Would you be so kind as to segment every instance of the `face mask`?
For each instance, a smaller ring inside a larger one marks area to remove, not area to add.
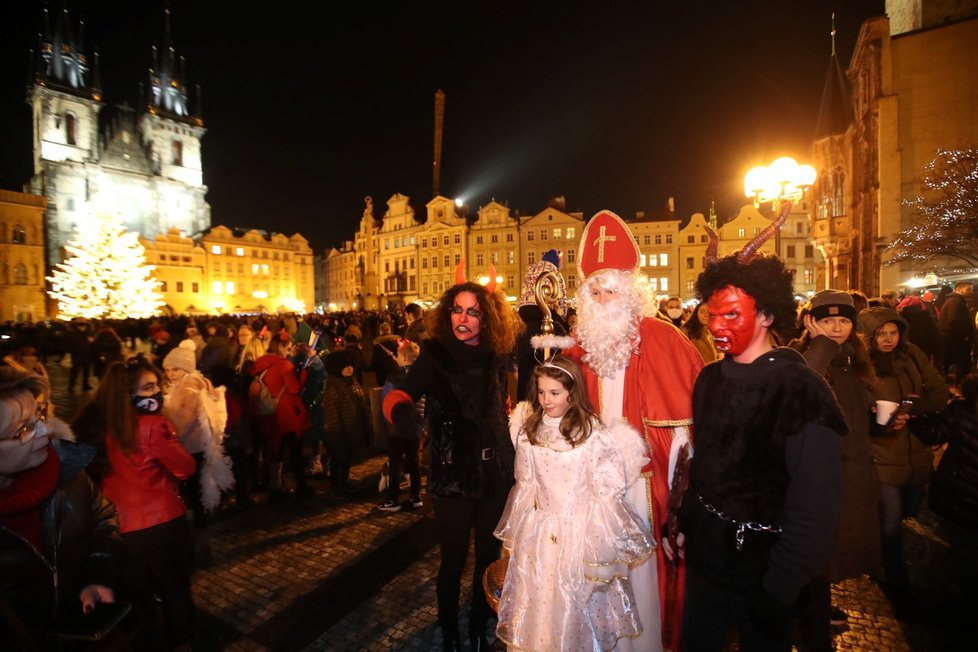
[[[163,402],[163,392],[159,391],[151,396],[131,396],[132,403],[135,408],[140,411],[151,414],[158,412],[162,408]]]
[[[683,313],[683,309],[667,309],[667,314],[670,319],[676,319],[680,318]]]

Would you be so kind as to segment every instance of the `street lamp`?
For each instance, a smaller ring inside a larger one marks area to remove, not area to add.
[[[755,167],[746,174],[744,180],[745,196],[753,198],[755,206],[770,202],[779,222],[775,237],[775,247],[780,257],[780,228],[791,209],[793,202],[804,197],[807,191],[816,181],[816,171],[811,165],[800,165],[791,157],[782,157],[775,160],[768,166]]]

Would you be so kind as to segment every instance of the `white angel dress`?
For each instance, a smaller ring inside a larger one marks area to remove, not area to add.
[[[629,579],[629,568],[654,554],[656,543],[642,520],[631,511],[624,501],[625,488],[638,477],[648,457],[641,437],[625,424],[608,429],[598,425],[584,443],[572,448],[558,432],[560,418],[543,417],[540,440],[548,445],[532,445],[521,427],[533,407],[524,401],[512,413],[510,429],[516,449],[515,484],[495,533],[511,554],[498,608],[497,636],[512,649],[544,652],[576,650],[594,652],[613,649],[620,638],[637,636],[643,633]]]

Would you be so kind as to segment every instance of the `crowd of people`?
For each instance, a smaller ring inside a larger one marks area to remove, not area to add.
[[[833,625],[847,616],[831,603],[831,583],[868,574],[897,596],[909,586],[900,525],[926,501],[948,524],[961,596],[974,600],[978,578],[978,374],[974,374],[975,319],[971,285],[962,282],[949,293],[866,298],[860,291],[822,290],[802,304],[794,299],[790,274],[778,258],[755,253],[768,232],[736,253],[719,259],[712,246],[692,305],[670,296],[656,303],[637,270],[639,252],[624,221],[604,211],[587,223],[577,262],[584,282],[568,297],[555,251],[528,268],[515,311],[496,288],[458,279],[434,307],[337,314],[51,322],[16,328],[0,374],[0,538],[5,560],[45,559],[58,575],[49,610],[24,609],[23,597],[40,591],[36,576],[13,574],[0,593],[7,640],[33,641],[76,609],[86,613],[124,602],[143,612],[162,606],[166,645],[143,638],[149,648],[191,649],[195,634],[191,574],[210,563],[209,526],[214,512],[313,497],[310,475],[326,474],[334,500],[347,501],[365,492],[349,479],[352,466],[380,434],[389,452],[378,511],[391,513],[433,504],[440,554],[437,587],[438,622],[446,650],[463,649],[459,625],[461,579],[473,540],[475,558],[468,638],[472,650],[489,649],[487,626],[496,611],[496,636],[513,650],[723,650],[734,635],[744,650],[832,649]],[[69,366],[69,392],[87,391],[85,404],[69,425],[56,419],[45,363]],[[384,433],[374,433],[368,391],[380,387]],[[496,590],[477,590],[501,559],[504,579]],[[552,283],[549,305],[538,303],[537,288]]]

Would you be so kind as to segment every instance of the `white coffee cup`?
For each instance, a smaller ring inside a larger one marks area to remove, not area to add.
[[[886,400],[876,400],[876,420],[878,424],[887,426],[900,405],[898,402]]]

